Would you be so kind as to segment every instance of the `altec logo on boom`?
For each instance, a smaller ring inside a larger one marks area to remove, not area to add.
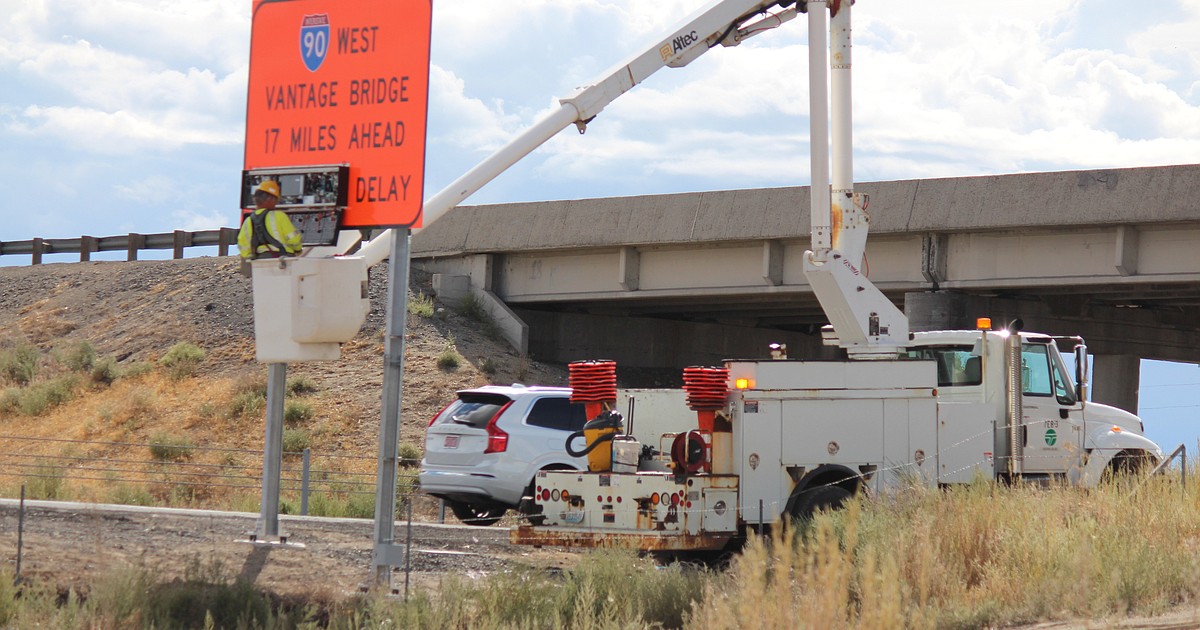
[[[672,56],[678,54],[699,40],[697,32],[693,30],[688,33],[682,34],[675,37],[670,41],[663,44],[659,50],[662,58],[665,62]]]

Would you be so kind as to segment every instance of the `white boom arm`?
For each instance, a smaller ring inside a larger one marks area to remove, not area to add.
[[[655,45],[610,69],[592,84],[580,87],[571,95],[560,100],[560,107],[545,116],[510,142],[430,198],[423,204],[423,223],[427,226],[572,123],[583,133],[587,124],[611,102],[664,67],[683,67],[717,45],[734,46],[754,35],[780,25],[796,16],[795,0],[715,0],[685,20],[666,37]],[[390,255],[393,229],[364,245],[360,253],[370,267]],[[776,6],[780,11],[770,13]]]
[[[885,359],[895,357],[909,342],[908,319],[865,275],[863,260],[870,219],[866,211],[867,199],[853,191],[852,154],[850,0],[809,0],[810,93],[811,199],[812,249],[805,254],[804,273],[832,326],[834,335],[826,342],[845,348],[852,359]],[[826,92],[825,7],[831,4],[832,16],[828,33],[832,34],[832,90],[831,107]],[[830,189],[827,145],[829,134],[827,114],[832,109],[833,155],[832,196]]]

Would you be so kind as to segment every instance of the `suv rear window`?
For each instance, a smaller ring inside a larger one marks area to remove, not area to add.
[[[502,395],[490,394],[463,393],[459,395],[459,399],[444,410],[433,424],[442,424],[448,422],[471,426],[475,428],[484,428],[492,417],[502,408],[509,403],[510,399]]]
[[[587,421],[584,404],[572,404],[568,397],[548,397],[537,400],[534,404],[526,420],[528,425],[567,431],[579,431]]]

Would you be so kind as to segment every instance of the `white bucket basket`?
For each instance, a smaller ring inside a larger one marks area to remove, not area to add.
[[[259,362],[267,363],[338,359],[340,355],[340,344],[350,340],[358,332],[370,308],[367,292],[367,274],[364,260],[360,257],[310,258],[287,258],[265,258],[252,261],[256,347],[256,357]]]

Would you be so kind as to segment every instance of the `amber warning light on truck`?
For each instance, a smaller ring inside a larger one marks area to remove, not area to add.
[[[244,167],[246,171],[334,164],[349,165],[347,202],[340,223],[343,228],[390,227],[421,227],[428,90],[431,0],[394,0],[387,2],[364,0],[254,0],[253,10]]]

